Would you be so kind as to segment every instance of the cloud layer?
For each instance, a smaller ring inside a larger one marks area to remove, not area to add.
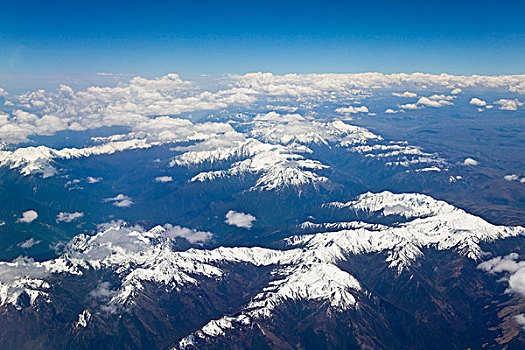
[[[519,94],[525,93],[525,75],[505,76],[456,76],[444,74],[436,75],[418,73],[388,75],[377,73],[349,74],[299,74],[276,75],[268,73],[251,73],[244,75],[230,75],[222,81],[217,81],[215,89],[209,90],[193,82],[183,80],[174,73],[153,79],[133,78],[127,83],[121,83],[114,87],[92,87],[82,90],[75,90],[68,86],[62,85],[55,91],[40,90],[12,96],[3,91],[4,106],[0,106],[0,140],[7,143],[27,142],[29,137],[36,135],[52,135],[60,131],[79,131],[114,126],[126,126],[138,133],[156,135],[148,126],[151,117],[166,117],[165,121],[184,114],[202,111],[210,112],[235,107],[248,108],[256,103],[269,100],[318,102],[336,100],[361,100],[382,90],[405,91],[392,93],[393,97],[416,98],[418,94],[407,90],[428,91],[450,91],[449,97],[442,93],[421,97],[416,101],[407,104],[402,108],[409,109],[414,106],[439,107],[452,104],[451,99],[466,89],[483,88],[500,89]],[[518,99],[501,99],[496,102],[504,110],[515,110],[524,104]],[[371,108],[363,106],[347,106],[338,107],[338,113],[366,113]],[[473,98],[474,104],[480,106],[481,100]],[[177,127],[171,126],[168,135]]]

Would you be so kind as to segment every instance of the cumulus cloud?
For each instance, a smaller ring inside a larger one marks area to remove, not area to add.
[[[94,177],[88,176],[86,179],[87,183],[90,183],[91,184],[100,182],[102,179],[101,177]]]
[[[509,181],[518,181],[522,183],[525,183],[525,177],[523,177],[520,179],[518,175],[514,174],[509,174],[504,176],[504,180]]]
[[[519,177],[515,174],[504,175],[504,180],[509,181],[515,181],[519,179]]]
[[[385,112],[385,113],[389,114],[393,114],[398,112],[394,110],[389,108],[390,109],[386,109]]]
[[[487,105],[486,101],[480,99],[475,97],[474,97],[470,100],[469,104],[477,106],[482,107]]]
[[[256,219],[253,215],[234,211],[232,210],[231,210],[226,214],[226,218],[225,222],[230,225],[235,226],[242,228],[251,229],[253,225],[253,222],[257,220]]]
[[[223,109],[233,105],[251,104],[256,98],[236,88],[212,92],[200,90],[194,84],[182,80],[175,74],[170,74],[151,80],[137,77],[115,87],[90,87],[84,90],[75,91],[71,88],[63,85],[55,92],[48,92],[41,90],[20,95],[12,99],[15,108],[5,114],[0,115],[0,139],[8,143],[27,142],[30,135],[52,135],[59,131],[68,130],[78,131],[113,126],[126,126],[136,129],[141,122],[147,122],[151,116],[172,116],[194,111]]]
[[[421,90],[427,88],[449,89],[479,87],[502,88],[517,92],[525,91],[525,76],[521,75],[503,76],[456,76],[445,74],[436,75],[419,73],[407,74],[403,73],[386,75],[378,73],[342,74],[313,74],[301,75],[297,74],[275,75],[268,73],[251,73],[244,75],[235,75],[229,76],[236,81],[239,87],[257,92],[279,96],[295,96],[320,95],[324,93],[332,93],[336,94],[349,93],[359,94],[359,90],[366,91],[381,89],[397,90],[401,86],[414,90]]]
[[[113,202],[113,205],[117,207],[129,207],[135,203],[131,201],[131,198],[123,194],[118,194],[116,197],[104,199],[104,202]]]
[[[428,97],[430,100],[441,101],[450,101],[456,98],[456,96],[449,96],[442,94],[435,94]]]
[[[129,207],[133,205],[135,203],[128,199],[125,199],[121,201],[115,201],[113,204],[114,206],[119,207]]]
[[[81,212],[74,212],[70,213],[66,212],[60,212],[57,216],[56,220],[57,224],[59,222],[64,222],[69,223],[75,220],[84,216],[85,215]]]
[[[32,210],[28,210],[28,211],[23,212],[22,217],[17,220],[17,222],[22,223],[30,223],[37,219],[38,218],[38,214],[36,211]]]
[[[516,111],[519,107],[523,105],[524,103],[516,99],[501,99],[493,103],[500,105],[499,109],[502,110],[512,111]]]
[[[337,113],[344,114],[349,114],[364,113],[368,113],[369,111],[367,107],[365,106],[361,106],[355,107],[357,106],[350,106],[348,107],[344,107],[338,108],[335,110]]]
[[[453,95],[456,95],[461,93],[463,91],[459,88],[457,88],[453,89],[450,93]]]
[[[160,176],[155,178],[155,182],[160,183],[172,182],[173,180],[174,179],[170,176]]]
[[[417,97],[417,94],[412,92],[406,91],[402,93],[398,93],[396,92],[392,93],[393,96],[400,97],[412,98]]]
[[[51,135],[64,130],[78,131],[113,126],[128,126],[133,132],[143,135],[164,140],[172,139],[178,126],[172,121],[171,130],[164,130],[160,125],[174,116],[197,111],[210,111],[224,109],[234,106],[246,106],[261,100],[266,104],[300,98],[316,103],[323,99],[332,101],[339,98],[357,100],[371,96],[379,89],[396,90],[409,89],[403,92],[394,92],[393,96],[414,98],[418,95],[410,90],[435,89],[440,91],[450,88],[453,96],[464,87],[479,87],[502,88],[519,93],[525,91],[525,76],[456,76],[444,74],[436,75],[419,73],[386,75],[379,73],[347,74],[298,74],[276,75],[269,73],[252,73],[244,75],[231,75],[225,78],[226,83],[210,92],[195,82],[184,81],[175,73],[152,79],[137,77],[113,87],[90,87],[78,91],[62,84],[56,91],[39,90],[13,96],[6,96],[6,103],[13,107],[0,114],[0,139],[8,143],[27,142],[30,135]],[[419,101],[419,106],[437,107],[450,104],[451,95],[441,99],[434,99],[430,96]],[[340,108],[341,113],[368,113],[365,106]],[[152,117],[169,118],[165,119],[153,118],[160,127],[156,130],[150,129]],[[502,102],[502,109],[512,108],[512,104]],[[411,109],[409,104],[404,109]]]
[[[475,166],[479,164],[480,163],[476,160],[471,158],[466,158],[463,163],[464,165],[471,166]]]
[[[453,103],[449,101],[448,97],[443,95],[432,95],[434,96],[426,97],[420,97],[416,103],[418,105],[423,105],[425,106],[438,108],[441,107],[448,105],[452,105]]]
[[[214,235],[210,232],[204,231],[200,231],[193,229],[188,228],[179,226],[174,226],[170,224],[163,225],[166,230],[166,233],[169,238],[173,238],[180,237],[185,239],[189,242],[193,244],[200,244],[208,242]]]
[[[478,268],[490,273],[495,274],[505,273],[507,278],[508,284],[507,293],[517,293],[525,296],[525,261],[518,261],[519,255],[515,253],[512,253],[503,257],[497,257],[489,260],[478,265]]]
[[[420,108],[415,104],[408,103],[410,104],[399,105],[398,107],[402,109],[413,110]]]
[[[36,240],[33,238],[31,238],[23,242],[18,244],[18,246],[24,249],[28,249],[42,242],[40,241],[42,240]]]

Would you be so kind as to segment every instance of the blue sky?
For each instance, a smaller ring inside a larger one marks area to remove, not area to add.
[[[165,1],[100,1],[96,0],[56,1],[15,1],[1,0],[0,5],[0,76],[6,79],[54,76],[66,74],[79,76],[105,72],[151,76],[172,72],[187,76],[206,74],[243,73],[252,71],[289,72],[411,72],[418,71],[434,73],[481,74],[525,73],[525,1],[483,1],[286,1]]]

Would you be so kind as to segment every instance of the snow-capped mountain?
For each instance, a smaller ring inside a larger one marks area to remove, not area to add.
[[[523,222],[523,162],[519,156],[523,76],[465,77],[420,74],[288,75],[258,73],[241,76],[200,77],[190,83],[173,74],[154,79],[136,78],[115,85],[76,90],[62,84],[54,93],[39,90],[14,96],[0,89],[0,297],[0,348],[13,349],[373,349],[515,349],[525,344],[525,295],[522,287],[525,244]]]
[[[207,170],[196,173],[188,181],[193,182],[204,182],[253,174],[257,180],[248,188],[254,190],[277,190],[285,188],[294,188],[301,192],[301,187],[308,186],[316,188],[330,181],[328,177],[318,171],[331,168],[317,159],[310,146],[324,147],[329,151],[332,147],[347,149],[366,158],[374,158],[380,160],[387,166],[418,167],[444,163],[438,156],[421,151],[419,148],[401,142],[396,143],[388,142],[364,128],[355,126],[339,120],[323,122],[307,118],[297,114],[283,114],[272,113],[258,115],[237,128],[248,130],[239,132],[227,124],[219,122],[192,123],[178,118],[159,117],[140,124],[140,131],[91,139],[103,144],[81,148],[54,149],[44,146],[19,148],[12,151],[0,151],[0,166],[8,166],[13,169],[18,169],[23,175],[40,174],[45,178],[55,175],[57,171],[54,161],[108,154],[136,149],[146,149],[165,144],[177,144],[183,142],[193,142],[193,145],[172,147],[173,151],[178,153],[169,163],[170,167],[208,168]]]
[[[2,307],[12,305],[19,309],[36,306],[39,299],[52,304],[56,298],[53,294],[57,287],[53,285],[59,280],[78,278],[89,271],[109,271],[119,277],[118,288],[106,291],[108,298],[98,309],[90,308],[90,313],[112,312],[120,313],[134,306],[148,285],[153,284],[172,293],[182,293],[189,288],[206,288],[207,280],[219,280],[227,277],[232,265],[248,265],[271,268],[271,279],[237,313],[214,320],[184,338],[179,344],[182,348],[212,336],[221,336],[233,328],[250,325],[254,320],[271,317],[281,304],[293,301],[326,301],[333,312],[341,312],[357,306],[361,297],[371,293],[351,274],[339,266],[351,256],[379,253],[398,275],[409,269],[424,253],[425,249],[450,250],[475,260],[482,256],[481,243],[525,234],[525,228],[496,226],[451,205],[420,194],[397,194],[383,192],[378,194],[366,193],[347,203],[330,203],[330,207],[369,214],[376,213],[386,216],[399,215],[407,219],[387,225],[356,223],[341,230],[329,223],[302,225],[306,227],[320,229],[317,233],[291,236],[283,241],[284,249],[253,247],[219,248],[208,250],[195,248],[177,252],[174,238],[179,237],[181,228],[168,225],[147,230],[117,222],[106,224],[94,236],[78,235],[69,243],[64,253],[56,259],[40,262],[21,258],[14,261],[1,263],[0,300]],[[83,310],[76,323],[89,330],[90,321]],[[30,299],[26,305],[23,300],[27,295]],[[334,231],[322,231],[329,227]]]
[[[249,139],[244,143],[235,147],[210,151],[196,151],[184,153],[171,161],[171,165],[199,165],[205,163],[214,165],[219,162],[234,161],[228,170],[215,170],[198,173],[189,181],[211,181],[217,178],[223,178],[248,174],[258,174],[259,178],[252,189],[271,190],[291,186],[300,186],[310,184],[314,186],[329,180],[325,177],[320,176],[310,170],[319,170],[329,168],[318,161],[305,158],[302,154],[312,153],[307,147],[290,147],[279,145],[266,144],[254,139]]]
[[[149,148],[157,144],[149,142],[145,139],[134,139],[130,140],[109,142],[101,145],[83,148],[65,148],[58,150],[44,146],[19,148],[13,151],[0,151],[0,166],[8,166],[12,169],[18,169],[22,175],[41,174],[44,178],[52,176],[56,174],[57,170],[53,165],[54,159],[67,159],[87,157],[105,154],[111,154],[128,150]]]

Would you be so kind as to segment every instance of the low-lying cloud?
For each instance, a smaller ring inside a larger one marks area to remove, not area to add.
[[[104,202],[113,202],[113,205],[117,207],[129,207],[134,204],[130,197],[123,194],[118,194],[116,197],[104,199]]]
[[[225,222],[230,225],[242,228],[251,229],[253,225],[253,222],[257,220],[256,219],[253,215],[234,211],[230,210],[226,215],[226,218]]]
[[[479,164],[480,163],[476,160],[472,158],[466,158],[463,163],[464,165],[469,166],[475,166]]]
[[[472,105],[479,106],[477,107],[482,107],[487,105],[486,101],[480,99],[475,97],[473,97],[470,101],[469,103]]]
[[[57,224],[59,222],[64,222],[69,223],[80,218],[84,216],[85,215],[81,212],[71,212],[73,213],[65,212],[60,212],[57,216],[56,220]]]
[[[489,260],[478,265],[478,268],[492,274],[498,274],[505,273],[505,278],[508,282],[508,288],[506,292],[511,293],[518,293],[525,297],[525,261],[520,261],[518,253],[512,253],[502,257],[497,257]]]
[[[42,240],[36,240],[33,238],[31,238],[23,242],[18,244],[18,246],[24,249],[28,249],[42,242],[40,241]]]
[[[166,233],[169,238],[173,238],[180,237],[185,239],[189,242],[193,244],[197,243],[200,244],[210,241],[213,236],[211,232],[197,230],[179,226],[174,226],[170,224],[163,225],[166,230]]]
[[[392,96],[400,97],[411,98],[417,97],[417,94],[412,92],[406,91],[404,93],[400,93],[394,92],[393,91]]]
[[[344,107],[338,108],[335,110],[337,113],[344,114],[349,114],[364,113],[368,113],[369,111],[367,107],[365,106],[347,106],[349,107]]]
[[[493,102],[501,107],[498,108],[501,110],[511,111],[515,111],[525,103],[523,103],[516,99],[500,99],[500,100]]]
[[[159,183],[163,183],[172,182],[173,180],[174,179],[170,176],[160,176],[155,178],[155,182]]]
[[[23,212],[22,217],[17,220],[18,223],[30,223],[32,222],[38,218],[38,214],[36,211],[32,210],[28,210],[28,211]]]

